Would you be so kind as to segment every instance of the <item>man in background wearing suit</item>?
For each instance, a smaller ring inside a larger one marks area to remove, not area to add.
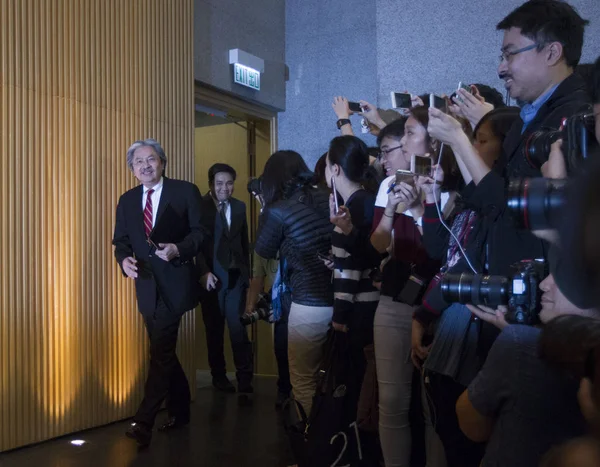
[[[230,165],[218,163],[210,168],[208,174],[210,190],[202,199],[203,226],[207,234],[202,244],[202,254],[198,256],[196,263],[203,286],[207,291],[201,299],[203,318],[206,330],[209,363],[214,387],[225,392],[235,392],[235,388],[226,376],[226,365],[224,355],[224,325],[227,320],[235,365],[239,393],[247,395],[252,393],[253,361],[252,346],[248,338],[246,328],[240,323],[240,317],[245,311],[246,293],[249,282],[249,242],[245,203],[232,197],[236,175],[235,171]]]
[[[201,223],[201,196],[197,187],[189,182],[167,178],[162,175],[167,161],[163,148],[153,138],[134,142],[127,152],[127,164],[141,184],[123,194],[118,201],[113,242],[115,256],[124,276],[134,279],[139,310],[143,317],[150,342],[150,366],[144,392],[144,397],[133,419],[134,423],[126,434],[144,447],[150,443],[156,416],[165,398],[169,417],[166,423],[158,429],[162,431],[188,424],[190,417],[190,391],[188,381],[176,354],[176,347],[179,325],[184,312],[195,308],[198,303],[198,284],[194,261],[200,250],[203,234]]]

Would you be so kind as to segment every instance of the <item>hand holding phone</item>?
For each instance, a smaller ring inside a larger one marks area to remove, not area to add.
[[[411,95],[407,93],[403,93],[391,92],[391,100],[392,108],[410,109],[412,106],[412,99]]]
[[[332,188],[334,201],[335,211],[336,215],[339,211],[339,204],[337,194],[336,186],[335,177],[332,176],[331,181],[331,186]]]
[[[412,186],[414,186],[414,173],[410,171],[398,169],[396,172],[395,185],[398,185],[403,182]]]
[[[470,94],[473,94],[473,90],[470,85],[466,84],[465,84],[461,81],[458,86],[457,90],[463,89],[464,90]]]
[[[363,110],[359,102],[353,102],[349,101],[348,104],[349,110],[355,113],[359,113]]]
[[[447,111],[446,106],[446,100],[443,98],[432,93],[429,96],[429,107],[432,108],[436,108],[444,112],[446,112]]]

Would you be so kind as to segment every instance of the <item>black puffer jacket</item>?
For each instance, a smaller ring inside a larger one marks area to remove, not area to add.
[[[262,214],[255,249],[256,253],[265,258],[271,259],[276,257],[278,250],[287,264],[287,282],[291,288],[293,302],[301,305],[321,307],[333,305],[332,275],[316,254],[328,255],[331,248],[331,234],[334,228],[329,219],[329,192],[320,188],[304,187],[296,190],[284,200],[277,201],[265,208]]]

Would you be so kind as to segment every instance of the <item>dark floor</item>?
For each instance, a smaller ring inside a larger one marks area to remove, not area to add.
[[[139,450],[135,442],[125,437],[129,422],[121,422],[0,455],[0,467],[27,467],[31,466],[50,467],[153,467],[157,466],[182,467],[192,466],[213,467],[277,467],[289,465],[290,461],[286,437],[283,430],[279,414],[274,407],[276,393],[275,378],[261,377],[256,379],[253,405],[239,407],[237,394],[221,394],[208,387],[198,390],[196,399],[192,406],[192,421],[189,426],[168,434],[155,432],[150,448]],[[72,439],[83,439],[88,442],[79,448],[70,444]],[[164,411],[158,416],[157,425],[167,416]]]

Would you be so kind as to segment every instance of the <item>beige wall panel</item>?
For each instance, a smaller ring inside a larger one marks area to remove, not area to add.
[[[140,402],[148,361],[147,337],[136,304],[133,282],[123,279],[114,260],[111,242],[117,197],[137,183],[125,165],[125,151],[134,140],[153,136],[163,144],[169,158],[168,175],[177,178],[194,180],[193,133],[192,0],[0,0],[0,238],[1,267],[0,272],[0,451],[24,445],[132,416]],[[181,327],[179,354],[192,383],[196,352],[194,338],[195,316],[188,312]]]

